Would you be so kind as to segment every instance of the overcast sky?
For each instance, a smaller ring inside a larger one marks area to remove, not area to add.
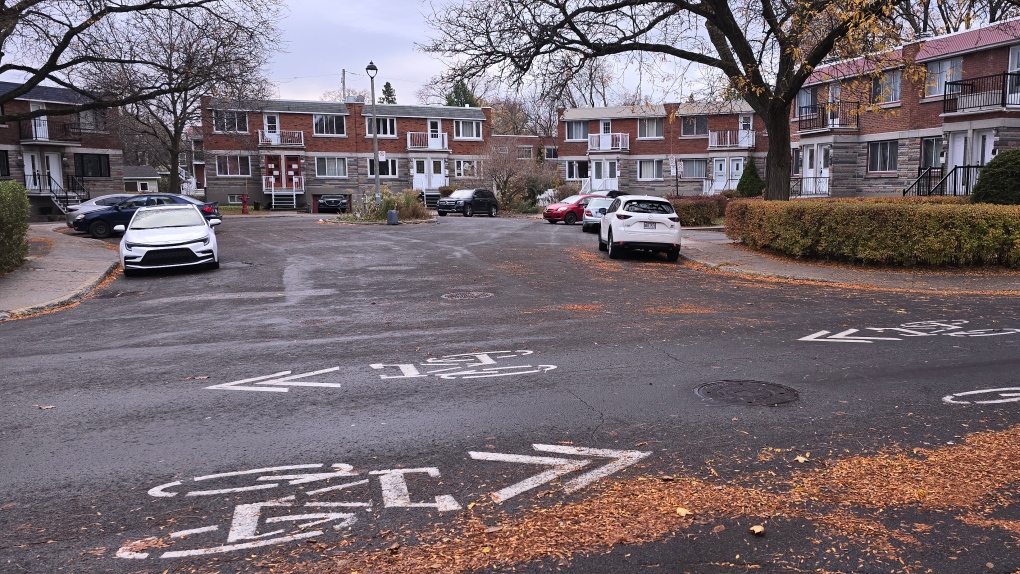
[[[416,50],[415,42],[425,43],[431,31],[426,24],[426,13],[431,14],[431,7],[424,0],[373,0],[367,1],[289,0],[287,14],[280,27],[287,42],[286,53],[276,54],[267,75],[279,86],[281,98],[292,99],[319,100],[322,92],[340,87],[341,70],[347,68],[347,89],[369,89],[369,81],[364,68],[373,60],[379,70],[376,80],[377,98],[385,81],[391,82],[396,91],[398,103],[417,104],[416,92],[444,68],[440,62]]]

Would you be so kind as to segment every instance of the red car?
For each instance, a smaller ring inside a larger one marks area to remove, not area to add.
[[[566,225],[572,225],[583,218],[583,212],[591,198],[606,197],[598,194],[580,194],[571,196],[558,203],[548,205],[543,213],[543,218],[552,224],[562,220]]]

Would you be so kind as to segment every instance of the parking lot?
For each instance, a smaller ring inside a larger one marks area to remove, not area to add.
[[[0,324],[0,571],[11,572],[310,571],[309,560],[329,571],[508,571],[645,572],[650,566],[678,572],[783,571],[1012,572],[1020,569],[1015,492],[1020,463],[1016,437],[1020,307],[1013,297],[867,290],[790,281],[747,279],[640,252],[611,261],[579,226],[551,225],[532,219],[451,216],[429,224],[390,226],[335,225],[311,217],[228,219],[218,229],[220,270],[117,278],[75,308]],[[765,537],[747,533],[752,525],[764,525]]]

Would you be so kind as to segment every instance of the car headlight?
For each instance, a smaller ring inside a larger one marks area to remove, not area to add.
[[[79,220],[83,219],[85,216],[85,214],[80,214],[75,217],[76,222],[78,220]]]
[[[561,207],[557,208],[558,213],[559,212],[562,212],[567,210],[570,208],[566,207]]]
[[[210,236],[206,235],[208,236],[204,236],[201,240],[202,241],[204,245],[208,245],[210,242]]]
[[[124,244],[125,250],[130,251],[135,247],[135,244],[125,242]]]

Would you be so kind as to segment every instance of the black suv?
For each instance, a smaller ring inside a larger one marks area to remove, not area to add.
[[[333,212],[340,213],[346,213],[348,208],[348,201],[346,195],[330,194],[328,195],[323,195],[318,199],[317,206],[319,213]]]
[[[449,196],[439,200],[436,207],[439,216],[444,216],[452,212],[460,212],[466,217],[471,217],[474,213],[486,214],[492,217],[496,217],[498,210],[498,203],[493,193],[486,189],[457,189]]]

